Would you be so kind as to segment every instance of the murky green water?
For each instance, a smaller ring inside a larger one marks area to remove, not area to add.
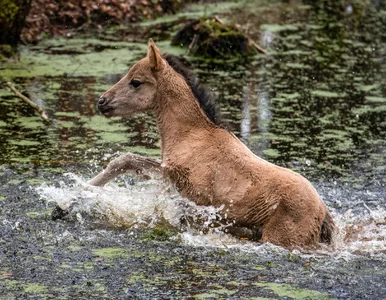
[[[212,62],[186,57],[203,82],[212,88],[220,105],[223,116],[229,126],[254,152],[270,161],[296,170],[310,178],[328,205],[335,209],[334,216],[344,225],[366,224],[368,232],[359,234],[362,242],[339,245],[337,258],[318,254],[312,255],[288,252],[272,247],[258,247],[191,235],[178,236],[174,227],[167,234],[134,228],[122,231],[113,230],[90,218],[67,221],[51,221],[49,215],[54,203],[67,196],[76,201],[91,198],[87,206],[83,205],[79,211],[84,215],[90,207],[103,218],[107,216],[97,209],[98,201],[110,201],[113,208],[115,199],[129,200],[133,195],[122,192],[115,186],[108,190],[77,193],[76,188],[62,173],[69,171],[90,177],[119,152],[131,151],[159,157],[159,142],[154,119],[147,114],[128,119],[106,119],[98,113],[95,103],[100,94],[117,81],[135,61],[144,56],[146,49],[146,36],[138,42],[129,42],[124,30],[64,38],[48,40],[36,46],[21,47],[21,61],[1,65],[0,116],[0,221],[4,225],[0,232],[0,287],[5,289],[5,299],[36,297],[46,298],[59,297],[109,298],[113,295],[119,298],[198,299],[239,299],[255,296],[277,299],[284,297],[291,299],[366,298],[376,299],[385,293],[385,281],[386,165],[386,5],[383,1],[353,1],[349,2],[333,1],[247,1],[187,9],[181,16],[188,17],[219,12],[222,19],[240,23],[251,38],[267,49],[268,55],[258,55],[252,60],[244,63]],[[135,209],[146,211],[141,217],[146,224],[159,223],[166,211],[158,206],[160,199],[151,194],[152,189],[145,186],[133,191],[146,194],[135,203]],[[54,122],[46,126],[32,109],[18,99],[2,84],[11,81],[44,109]],[[163,40],[156,44],[165,52],[183,55],[186,50],[171,47],[167,38],[177,17],[161,19],[143,25],[147,32],[156,31],[153,26],[164,24]],[[121,202],[114,207],[130,214],[134,212],[132,203]],[[147,220],[147,199],[155,205],[148,215],[157,215],[158,220]],[[39,186],[43,181],[52,186],[39,190]],[[355,216],[351,217],[347,210],[352,210]]]

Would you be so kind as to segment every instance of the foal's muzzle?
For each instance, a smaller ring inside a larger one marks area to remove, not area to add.
[[[99,98],[98,103],[98,109],[105,115],[112,111],[114,109],[108,105],[109,100],[108,102],[107,98],[102,96],[102,97]]]
[[[98,107],[100,107],[104,105],[105,103],[106,105],[107,99],[108,98],[101,96],[98,101]]]

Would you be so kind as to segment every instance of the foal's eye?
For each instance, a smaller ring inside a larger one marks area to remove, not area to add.
[[[142,86],[142,82],[138,80],[134,79],[132,79],[130,83],[130,86],[131,84],[134,88],[138,88],[141,84]]]

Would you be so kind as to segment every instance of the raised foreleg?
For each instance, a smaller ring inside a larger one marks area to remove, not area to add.
[[[142,176],[148,179],[154,176],[158,176],[162,175],[160,166],[161,162],[160,160],[146,157],[139,155],[131,153],[127,153],[116,158],[110,162],[106,168],[100,173],[88,182],[88,184],[96,186],[104,186],[107,182],[121,174],[130,173]]]

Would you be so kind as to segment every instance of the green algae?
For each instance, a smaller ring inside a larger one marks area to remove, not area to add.
[[[41,218],[45,218],[51,215],[52,209],[50,208],[47,209],[39,211],[32,211],[26,212],[26,215],[31,218],[36,219]]]
[[[315,96],[329,98],[337,98],[343,96],[336,92],[335,92],[319,90],[313,90],[315,91],[311,91],[311,94]]]
[[[173,230],[165,228],[151,228],[142,235],[140,237],[145,240],[147,241],[156,240],[163,241],[167,240],[171,237],[177,234],[176,230]]]
[[[374,84],[370,85],[361,85],[357,88],[360,90],[366,92],[368,92],[379,88],[379,84]]]
[[[109,259],[126,258],[130,255],[127,249],[121,248],[103,248],[99,249],[95,249],[91,252],[95,255]]]
[[[64,111],[60,112],[55,112],[54,115],[58,117],[77,117],[81,116],[80,112],[67,112]]]
[[[147,281],[151,282],[150,281],[144,274],[140,274],[135,272],[133,274],[128,277],[127,276],[126,282],[129,284],[135,284],[141,281]]]
[[[164,41],[161,41],[157,42],[157,47],[160,47],[158,48],[163,49],[163,52],[172,55],[179,56],[179,57],[183,56],[186,52],[187,51],[183,48],[176,46],[172,46],[168,40]]]
[[[293,299],[305,299],[326,300],[331,298],[327,295],[318,291],[300,288],[295,287],[289,284],[284,284],[265,282],[261,282],[257,283],[253,284],[255,285],[271,291],[280,297],[289,297]]]
[[[290,68],[295,69],[312,69],[312,67],[308,65],[304,64],[296,63],[289,63],[285,64]]]
[[[73,128],[77,126],[73,121],[58,120],[56,124],[61,127],[64,128]]]
[[[129,151],[136,153],[139,153],[147,156],[154,157],[159,157],[161,156],[161,152],[160,149],[153,149],[145,148],[137,146],[137,147],[130,146]]]
[[[124,74],[134,62],[145,55],[146,51],[146,43],[141,44],[126,42],[108,42],[101,40],[97,40],[91,41],[88,39],[86,45],[84,38],[81,36],[73,39],[59,38],[47,40],[39,44],[39,48],[21,47],[21,57],[18,62],[8,63],[4,63],[0,78],[6,81],[11,81],[15,78],[23,78],[46,77],[60,76],[64,78],[79,77],[100,76],[119,73]],[[178,47],[172,47],[165,40],[159,43],[163,50],[175,55],[180,55],[184,52]],[[96,45],[110,46],[103,51],[95,51],[93,47],[90,47],[90,41]],[[60,52],[54,55],[49,52],[43,53],[39,51],[45,48],[50,48],[50,51],[55,50],[54,44]],[[77,54],[66,54],[66,52],[78,48],[85,48],[85,51]],[[78,91],[79,96],[84,91]],[[76,90],[71,93],[76,95]]]
[[[377,113],[386,112],[386,105],[381,105],[379,106],[374,106],[376,107],[370,106],[365,106],[358,108],[353,109],[350,111],[354,114],[359,115],[364,115],[372,113]]]
[[[110,132],[121,131],[125,128],[122,124],[116,122],[122,118],[118,117],[112,118],[109,119],[103,116],[99,115],[95,115],[91,117],[86,117],[85,121],[87,122],[85,125],[86,128],[89,128],[96,131],[102,131],[112,133]]]
[[[259,270],[257,271],[266,270],[267,268],[267,267],[262,265],[258,265],[252,268],[255,270]]]
[[[45,127],[45,126],[41,118],[37,117],[18,117],[17,119],[17,123],[24,128],[33,129],[41,129]]]
[[[266,30],[267,31],[278,33],[278,32],[287,31],[296,31],[299,29],[298,26],[290,24],[282,24],[284,25],[276,24],[265,24],[261,25],[260,29],[264,31]]]
[[[293,92],[295,93],[281,93],[280,96],[284,97],[286,99],[291,100],[296,99],[300,97],[300,94],[297,92]]]
[[[265,149],[264,151],[263,149],[264,156],[270,157],[271,158],[275,158],[280,156],[280,152],[278,150],[274,149]]]
[[[5,286],[10,290],[17,290],[21,289],[24,293],[29,294],[37,294],[40,296],[44,296],[48,291],[48,287],[44,285],[37,283],[25,283],[17,280],[13,280],[5,279],[7,280],[3,280],[0,284]]]
[[[6,183],[10,185],[17,184],[21,183],[22,180],[18,179],[14,179],[9,181]]]
[[[69,248],[68,249],[72,252],[77,252],[83,249],[83,247],[81,246],[75,245],[71,245],[67,247]]]
[[[70,265],[66,263],[62,263],[59,267],[60,268],[68,269],[72,269],[73,267]]]
[[[30,294],[40,294],[40,295],[45,293],[48,291],[48,287],[44,285],[35,283],[31,283],[24,285],[24,289],[25,293]]]
[[[367,103],[386,103],[386,97],[382,97],[370,96],[366,96],[365,98]]]
[[[137,44],[121,42],[120,48],[114,49],[110,49],[100,52],[89,51],[87,53],[75,55],[63,54],[52,55],[44,53],[38,53],[26,47],[21,47],[21,58],[19,62],[11,64],[4,64],[4,69],[1,74],[4,80],[9,81],[16,77],[22,77],[27,78],[41,76],[92,76],[111,73],[124,72],[127,68],[121,68],[128,65],[137,58],[144,54],[144,49]],[[67,41],[64,37],[55,41],[60,44],[67,44],[72,47],[77,47],[73,39]],[[84,43],[84,39],[78,39],[78,43]]]
[[[40,145],[40,142],[32,140],[9,140],[8,142],[13,145],[22,146],[27,146],[25,147],[34,146]]]
[[[98,133],[98,137],[100,138],[98,141],[99,144],[103,144],[107,142],[110,143],[119,143],[126,142],[127,140],[127,134],[123,132],[121,133],[117,132],[111,133],[112,132],[108,132],[104,133]]]
[[[7,279],[5,280],[4,280],[0,283],[2,284],[6,286],[7,286],[8,289],[13,290],[17,288],[19,286],[20,282],[16,280],[12,279]]]

